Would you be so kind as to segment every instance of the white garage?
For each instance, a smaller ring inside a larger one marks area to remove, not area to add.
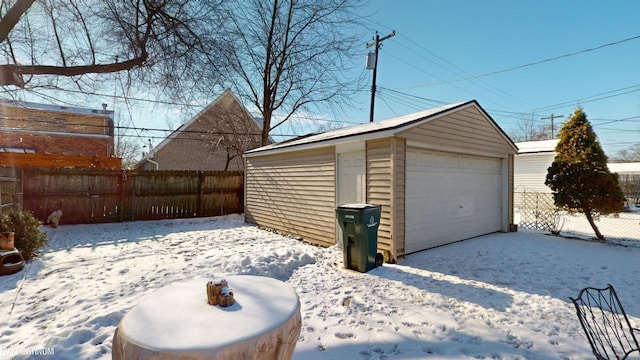
[[[325,132],[262,147],[245,153],[245,218],[247,222],[296,236],[320,245],[329,246],[340,242],[340,229],[335,219],[335,207],[345,203],[361,202],[383,206],[378,232],[378,250],[396,259],[411,253],[494,232],[509,230],[513,220],[513,160],[518,148],[475,100],[444,106],[398,117]]]
[[[500,231],[502,227],[503,200],[502,195],[502,159],[450,154],[411,148],[407,151],[406,188],[406,225],[405,252],[410,253],[485,234]]]

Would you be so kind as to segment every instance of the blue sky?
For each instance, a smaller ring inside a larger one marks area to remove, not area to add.
[[[366,44],[372,40],[377,30],[382,37],[395,30],[397,34],[384,42],[379,54],[375,119],[379,120],[436,107],[444,103],[452,103],[475,99],[507,133],[512,133],[526,117],[540,124],[550,121],[541,119],[552,115],[565,117],[556,120],[556,124],[569,118],[578,104],[583,107],[607,154],[611,156],[640,142],[640,1],[632,0],[598,1],[588,0],[372,0],[362,9],[363,15],[369,15],[360,31],[362,35],[362,54],[354,62],[361,65],[352,75],[364,74],[365,79],[349,111],[343,114],[301,114],[301,116],[329,120],[336,126],[369,122],[371,71],[365,70]],[[139,102],[129,107],[121,101],[102,96],[95,99],[95,109],[103,102],[114,109],[119,125],[140,128],[173,130],[192,115],[170,107],[155,106],[151,110],[149,103]],[[130,135],[138,137],[140,146],[147,144],[150,138],[155,146],[169,133],[137,130]],[[315,129],[293,124],[278,127],[274,134],[300,135]],[[29,101],[48,102],[48,98],[28,97]],[[92,107],[69,100],[66,105]],[[192,106],[193,115],[207,105]],[[274,136],[277,141],[285,138]]]
[[[579,104],[583,107],[608,155],[640,142],[640,38],[630,40],[589,51],[595,48],[640,36],[640,1],[501,0],[481,1],[462,0],[398,1],[374,0],[364,9],[372,14],[366,30],[370,32],[363,40],[363,68],[366,51],[364,44],[372,39],[377,30],[382,37],[395,30],[397,34],[384,42],[379,57],[377,78],[378,92],[375,109],[375,120],[383,119],[438,106],[437,102],[418,99],[423,98],[448,103],[476,99],[506,132],[516,129],[522,118],[527,116],[543,123],[542,116],[563,115],[565,121]],[[370,93],[370,86],[361,92],[353,109],[344,118],[361,122],[368,121]],[[573,53],[577,54],[509,71],[505,70]],[[492,75],[477,77],[474,76],[496,72]],[[371,82],[371,70],[367,76]]]

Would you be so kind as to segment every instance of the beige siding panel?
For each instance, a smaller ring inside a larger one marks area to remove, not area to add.
[[[247,158],[246,174],[245,217],[247,222],[302,238],[313,243],[328,246],[335,244],[335,151],[333,147],[326,148]]]
[[[509,155],[508,164],[509,168],[508,173],[508,184],[509,188],[508,195],[508,224],[514,224],[514,205],[515,201],[514,194],[514,163],[515,155]]]
[[[392,209],[391,194],[392,174],[390,153],[391,153],[390,139],[367,141],[367,202],[376,205],[382,205],[380,226],[378,230],[378,249],[392,252],[393,248],[392,243],[392,234],[391,213]]]
[[[406,142],[401,138],[396,138],[392,143],[393,184],[393,213],[392,217],[393,223],[393,253],[395,258],[404,257],[405,253],[405,206],[406,190],[405,186],[406,176]]]
[[[405,192],[405,150],[406,144],[403,138],[390,138],[367,142],[367,201],[373,204],[382,205],[381,222],[378,233],[378,250],[388,250],[394,260],[404,256]]]
[[[442,117],[405,131],[398,135],[411,140],[431,143],[435,145],[445,145],[459,148],[467,153],[473,154],[474,151],[480,151],[497,154],[504,154],[515,153],[509,143],[490,121],[474,108],[468,108],[443,117]]]

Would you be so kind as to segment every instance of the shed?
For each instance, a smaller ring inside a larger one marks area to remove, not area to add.
[[[552,193],[551,189],[545,185],[546,174],[553,161],[556,154],[555,149],[558,143],[558,139],[523,142],[515,143],[519,150],[514,161],[514,200],[516,208],[521,208],[521,200],[523,192]]]
[[[340,241],[340,230],[335,219],[336,206],[345,203],[369,203],[383,206],[378,236],[378,250],[395,259],[411,253],[489,233],[508,230],[513,220],[512,192],[513,158],[518,148],[477,102],[472,100],[389,119],[311,135],[261,147],[245,153],[245,218],[247,222],[303,238],[315,244],[330,246]]]

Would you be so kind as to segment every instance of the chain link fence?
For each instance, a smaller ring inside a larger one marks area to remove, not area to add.
[[[556,208],[553,201],[552,193],[526,192],[517,193],[516,197],[519,201],[515,205],[515,221],[521,229],[535,230],[584,238],[594,238],[595,234],[584,214],[569,214]],[[630,211],[612,215],[601,216],[595,221],[599,230],[608,241],[625,243],[630,242],[637,243],[640,247],[640,212],[632,206]]]

